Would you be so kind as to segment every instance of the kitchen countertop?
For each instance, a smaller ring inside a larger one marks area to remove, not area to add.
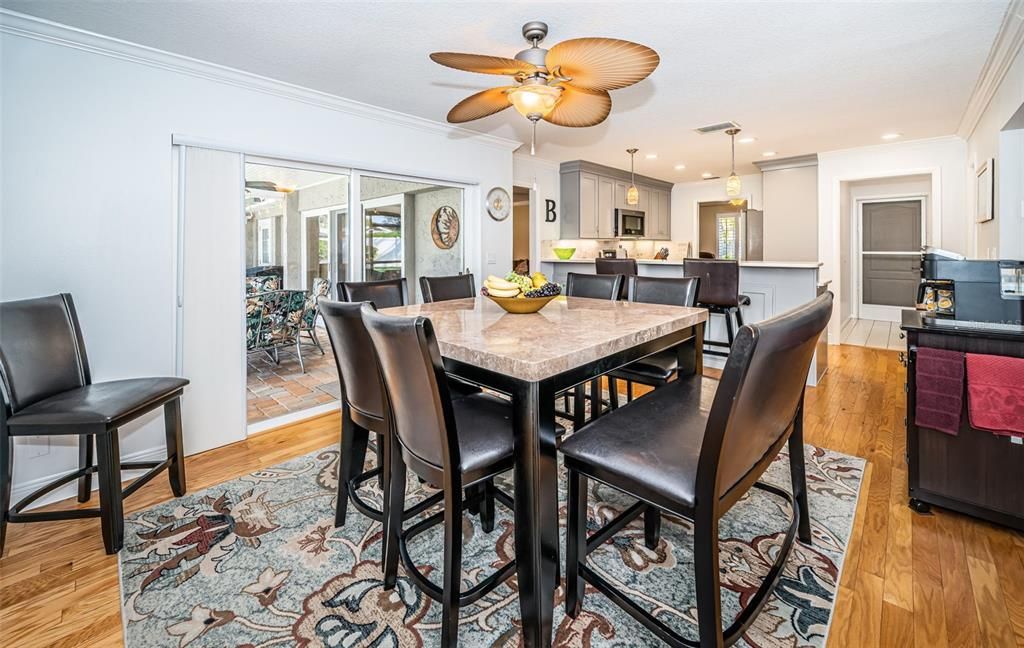
[[[781,268],[814,269],[821,267],[823,262],[817,261],[742,261],[738,264],[742,267],[761,268]],[[662,260],[637,258],[637,263],[641,265],[684,265],[684,259],[674,259]],[[560,263],[593,264],[596,259],[573,259],[563,260],[554,258],[541,259],[541,263]]]

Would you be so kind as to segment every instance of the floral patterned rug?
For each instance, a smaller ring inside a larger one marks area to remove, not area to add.
[[[332,527],[339,450],[328,448],[131,515],[126,521],[126,543],[120,557],[125,644],[131,648],[158,646],[325,646],[366,647],[439,645],[440,605],[423,595],[401,572],[397,589],[385,592],[381,586],[381,527],[350,507],[346,527]],[[739,646],[766,647],[823,646],[863,475],[864,460],[808,446],[806,458],[814,547],[796,543],[779,586]],[[642,518],[592,554],[589,563],[669,624],[692,637],[697,637],[690,523],[666,517],[659,546],[650,551],[643,544]],[[720,530],[724,617],[731,619],[757,587],[783,538],[789,512],[781,500],[755,490],[725,515]],[[660,640],[590,587],[581,616],[575,620],[565,617],[562,588],[556,593],[555,646],[661,646]],[[473,605],[461,609],[459,641],[462,646],[515,646],[521,644],[515,577]],[[484,534],[476,517],[465,516],[464,588],[514,556],[512,515],[499,505],[496,529]],[[604,485],[591,482],[589,519],[593,531],[634,501]],[[439,580],[442,531],[440,525],[416,539],[410,549],[417,560]],[[788,459],[783,453],[770,468],[767,480],[789,488]],[[409,501],[429,494],[413,477],[409,480]],[[380,503],[374,484],[365,488],[366,499]],[[565,480],[560,480],[563,543]],[[511,492],[511,478],[502,487]]]

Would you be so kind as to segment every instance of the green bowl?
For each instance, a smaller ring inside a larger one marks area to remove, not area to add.
[[[577,249],[573,247],[567,248],[561,247],[557,247],[552,249],[558,259],[563,260],[567,260],[571,258]]]

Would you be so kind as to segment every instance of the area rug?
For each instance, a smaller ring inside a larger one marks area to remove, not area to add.
[[[369,647],[440,646],[440,605],[425,596],[401,573],[396,590],[381,589],[381,527],[350,507],[347,524],[338,530],[332,526],[339,450],[330,447],[134,514],[126,519],[126,543],[120,557],[125,644],[131,648],[162,646],[320,646]],[[739,645],[768,648],[824,645],[863,474],[863,460],[808,445],[806,458],[814,547],[796,543],[787,568],[772,598]],[[665,518],[660,544],[652,551],[644,547],[642,519],[591,554],[590,564],[664,621],[691,637],[696,637],[691,528],[687,522]],[[720,529],[724,617],[731,620],[760,583],[781,543],[789,514],[785,503],[756,489],[726,514]],[[661,646],[660,640],[590,587],[582,614],[574,620],[565,616],[562,588],[556,594],[554,646]],[[463,646],[514,646],[522,644],[515,577],[460,613],[459,643]],[[500,505],[495,531],[484,534],[476,517],[465,517],[464,589],[514,555],[512,516]],[[591,483],[589,516],[592,531],[634,502],[606,486]],[[440,525],[410,546],[415,559],[439,580],[442,532]],[[788,458],[783,453],[770,468],[766,480],[789,488]],[[409,478],[409,501],[429,494],[415,479]],[[562,538],[564,543],[564,473],[560,482]],[[375,484],[365,488],[365,498],[380,503]],[[502,485],[511,492],[511,478]]]

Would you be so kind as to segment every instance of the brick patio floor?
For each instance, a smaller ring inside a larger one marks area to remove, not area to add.
[[[340,394],[337,370],[332,357],[326,333],[317,330],[318,338],[325,351],[323,356],[315,347],[304,344],[302,350],[306,372],[302,373],[294,352],[283,348],[279,351],[280,365],[276,364],[266,353],[256,352],[247,355],[247,422],[251,424],[337,400]]]

